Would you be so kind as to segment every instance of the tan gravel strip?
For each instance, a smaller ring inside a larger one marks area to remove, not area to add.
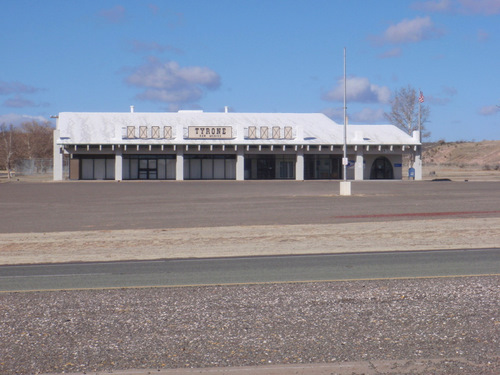
[[[213,375],[327,375],[351,375],[355,374],[374,375],[378,375],[397,370],[399,375],[425,373],[431,369],[434,370],[437,366],[446,368],[450,363],[457,367],[471,366],[471,362],[462,358],[440,359],[428,358],[417,360],[380,360],[334,363],[324,363],[264,366],[245,366],[217,368],[191,368],[169,369],[138,369],[118,371],[113,370],[112,374],[117,375],[198,375],[202,374]],[[106,375],[110,373],[109,371],[104,371],[100,372],[92,372],[92,375]],[[80,373],[67,373],[67,375],[82,375],[81,371]],[[42,375],[54,375],[55,373]]]
[[[315,225],[237,226],[219,227],[132,230],[94,231],[0,234],[0,264],[14,264],[52,262],[101,261],[177,258],[297,254],[411,250],[455,249],[499,247],[500,243],[500,218],[454,218],[446,219],[352,223]]]

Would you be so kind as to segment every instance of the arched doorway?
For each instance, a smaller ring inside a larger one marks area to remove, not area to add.
[[[371,169],[370,175],[370,179],[394,179],[393,168],[391,162],[385,157],[378,157],[373,163]]]

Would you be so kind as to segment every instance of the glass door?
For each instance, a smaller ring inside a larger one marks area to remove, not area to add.
[[[139,162],[139,179],[157,179],[157,160],[155,159],[140,159]]]

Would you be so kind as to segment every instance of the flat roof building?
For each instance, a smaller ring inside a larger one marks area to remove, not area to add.
[[[63,112],[59,114],[54,135],[54,180],[63,180],[63,155],[69,155],[69,180],[178,180],[211,179],[248,180],[257,179],[344,179],[342,162],[344,139],[344,126],[336,123],[323,114],[281,113],[208,113],[200,111],[181,111],[174,113],[146,113],[134,112],[131,106],[131,111],[122,113],[91,113]],[[408,165],[403,166],[403,155],[411,156],[416,179],[421,179],[420,141],[417,132],[412,137],[393,125],[347,125],[347,180],[384,179],[400,179],[408,176]]]

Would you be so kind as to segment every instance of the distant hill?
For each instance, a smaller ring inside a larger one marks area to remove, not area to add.
[[[428,166],[431,165],[466,167],[474,167],[485,170],[500,170],[500,141],[464,142],[445,142],[441,141],[434,143],[424,143],[423,147],[422,160],[423,164]]]

